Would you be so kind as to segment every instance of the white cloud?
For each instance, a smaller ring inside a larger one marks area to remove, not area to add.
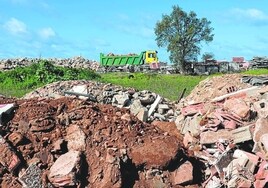
[[[48,27],[46,28],[44,28],[39,31],[39,36],[44,39],[48,39],[52,37],[56,36],[56,34],[52,28]]]
[[[16,19],[17,18],[13,18],[9,19],[4,25],[4,28],[9,32],[12,34],[16,35],[21,34],[27,33],[27,27],[25,23],[21,21]]]
[[[234,16],[241,19],[242,18],[247,19],[263,21],[264,20],[268,20],[268,15],[263,12],[263,11],[257,9],[251,8],[253,9],[244,9],[236,8],[231,11],[233,16]]]

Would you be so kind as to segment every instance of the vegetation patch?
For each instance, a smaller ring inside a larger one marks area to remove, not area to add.
[[[55,66],[50,62],[46,60],[40,60],[30,66],[24,67],[18,67],[13,70],[0,72],[0,90],[2,95],[16,97],[21,97],[25,94],[37,88],[56,81],[75,80],[88,80],[97,79],[101,77],[91,70],[85,69],[78,69],[70,68]]]

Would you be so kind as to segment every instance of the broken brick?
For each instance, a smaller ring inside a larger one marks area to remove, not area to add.
[[[4,138],[0,135],[0,164],[10,171],[11,172],[19,165],[21,161],[20,160],[13,150],[11,148]]]

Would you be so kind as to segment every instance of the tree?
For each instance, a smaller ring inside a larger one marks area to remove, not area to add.
[[[214,54],[212,53],[204,53],[202,56],[202,60],[205,62],[210,59],[214,59]]]
[[[170,52],[170,61],[185,74],[186,68],[186,63],[195,60],[200,53],[201,42],[205,41],[207,43],[213,40],[214,33],[212,35],[213,28],[209,26],[212,23],[205,18],[198,19],[196,13],[192,11],[188,14],[182,10],[179,6],[173,6],[173,12],[169,15],[163,15],[161,20],[156,23],[155,31],[157,43],[158,47],[167,47],[167,51]]]

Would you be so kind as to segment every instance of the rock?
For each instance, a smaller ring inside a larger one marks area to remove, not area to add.
[[[144,108],[139,99],[134,99],[134,100],[130,106],[130,111],[133,115],[137,115],[143,108],[144,110]]]
[[[145,165],[145,168],[149,169],[150,168],[157,168],[161,169],[167,166],[170,162],[176,158],[180,148],[181,147],[179,142],[176,137],[171,136],[167,136],[165,137],[160,137],[156,139],[149,140],[145,140],[143,144],[142,145],[138,145],[133,147],[131,153],[130,151],[130,156],[131,158],[133,163],[137,166]]]
[[[126,93],[123,93],[116,95],[113,97],[113,99],[112,105],[114,106],[117,106],[121,108],[125,106],[129,101],[129,97]]]
[[[67,134],[65,140],[66,138],[68,150],[85,151],[86,145],[85,141],[86,137],[85,133],[84,133],[78,125],[74,124],[71,124],[67,129]]]
[[[190,184],[193,180],[193,165],[188,161],[187,161],[180,165],[178,169],[171,173],[172,179],[172,183],[174,186],[177,185],[181,185]]]
[[[140,109],[140,110],[137,115],[136,115],[139,120],[145,122],[147,122],[148,118],[148,110],[145,108],[144,108]]]
[[[68,186],[72,186],[77,185],[78,181],[77,177],[80,171],[80,163],[81,161],[80,157],[81,153],[78,151],[74,151],[72,150],[60,156],[51,167],[50,169],[50,173],[48,174],[48,178],[53,185],[57,187]]]

